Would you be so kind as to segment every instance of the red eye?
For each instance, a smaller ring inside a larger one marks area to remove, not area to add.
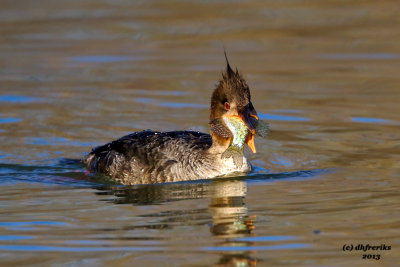
[[[227,102],[226,101],[224,105],[226,110],[229,110],[230,108],[230,104]]]

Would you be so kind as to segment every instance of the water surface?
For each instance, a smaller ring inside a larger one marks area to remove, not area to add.
[[[192,1],[85,1],[58,2],[36,1],[3,2],[0,14],[0,265],[20,265],[155,266],[163,265],[278,266],[359,266],[372,265],[395,266],[400,260],[400,114],[399,70],[400,66],[400,21],[398,1],[249,1],[237,3]],[[224,67],[224,46],[233,66],[243,73],[251,88],[253,103],[260,117],[270,122],[272,132],[266,139],[256,139],[257,154],[246,153],[256,169],[248,176],[208,181],[127,187],[113,184],[104,177],[87,173],[77,160],[94,147],[131,132],[146,129],[208,131],[209,104],[211,93]],[[362,258],[363,251],[342,251],[344,244],[390,245],[391,251],[380,251],[380,260]]]

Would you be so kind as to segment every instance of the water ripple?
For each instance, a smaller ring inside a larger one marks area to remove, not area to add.
[[[311,246],[309,244],[301,243],[292,243],[290,244],[275,245],[269,246],[230,246],[210,247],[204,247],[203,250],[208,251],[247,251],[266,250],[278,250],[293,249],[306,248]]]
[[[0,245],[0,250],[7,251],[36,251],[59,252],[89,252],[116,251],[120,252],[121,251],[162,251],[166,248],[154,247],[72,247],[52,246],[30,245]]]
[[[0,236],[0,241],[9,241],[26,240],[32,239],[36,238],[33,236],[28,236],[14,235],[4,235]]]
[[[13,95],[0,95],[0,102],[17,103],[28,103],[35,102],[39,101],[39,99],[34,97],[23,96]]]
[[[391,60],[400,58],[400,54],[390,53],[335,53],[331,54],[323,54],[319,56],[320,58],[329,59],[339,60],[346,59],[370,60],[386,60],[391,59]]]
[[[194,108],[203,109],[208,108],[208,105],[203,104],[187,103],[168,102],[167,102],[163,102],[158,105],[164,107],[177,108]]]
[[[143,60],[147,58],[143,56],[127,56],[107,55],[97,55],[95,56],[83,56],[71,57],[70,59],[71,61],[80,62],[102,63],[119,62],[130,61],[134,61]]]
[[[15,123],[19,122],[22,120],[19,118],[0,118],[0,124]]]
[[[352,117],[351,120],[358,123],[389,123],[390,121],[390,120],[378,118],[366,117]]]
[[[255,236],[253,237],[246,237],[234,239],[236,240],[234,241],[251,242],[265,242],[280,241],[293,240],[298,238],[295,236]]]
[[[12,226],[10,227],[28,226],[63,226],[68,225],[68,224],[64,222],[48,221],[30,221],[32,222],[26,221],[28,222],[0,222],[0,227],[7,227]]]
[[[310,119],[305,117],[296,116],[278,115],[274,114],[258,113],[258,115],[260,119],[269,120],[287,121],[310,121]]]

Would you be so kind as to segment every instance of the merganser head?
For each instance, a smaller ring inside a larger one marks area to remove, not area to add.
[[[217,119],[220,119],[224,116],[239,116],[249,129],[249,133],[246,139],[246,142],[254,154],[256,151],[254,141],[255,130],[258,119],[257,113],[251,101],[251,97],[249,88],[245,80],[239,73],[237,69],[233,71],[229,64],[226,54],[225,54],[227,66],[225,71],[222,75],[223,79],[219,83],[212,95],[211,104],[210,123]],[[218,135],[218,133],[211,133]]]

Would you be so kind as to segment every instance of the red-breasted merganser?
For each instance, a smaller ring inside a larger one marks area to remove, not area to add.
[[[232,129],[220,123],[224,117],[238,117],[248,130],[242,143],[246,143],[255,154],[254,136],[256,133],[262,136],[266,135],[266,128],[258,130],[259,119],[252,104],[248,85],[237,69],[233,72],[227,59],[227,66],[222,79],[212,94],[210,120],[210,134],[192,131],[183,131],[161,132],[147,130],[133,133],[99,147],[94,148],[83,160],[89,170],[95,172],[103,173],[108,175],[117,182],[128,185],[172,182],[211,178],[250,172],[252,167],[248,160],[244,157],[242,146],[239,160],[228,156],[223,156],[234,140]]]

